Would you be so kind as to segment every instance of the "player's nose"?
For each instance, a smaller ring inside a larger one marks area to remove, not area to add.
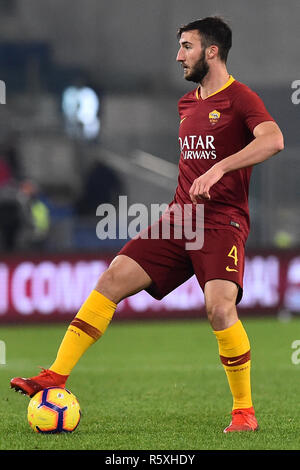
[[[184,55],[181,47],[178,51],[176,59],[176,61],[180,62],[184,61]]]

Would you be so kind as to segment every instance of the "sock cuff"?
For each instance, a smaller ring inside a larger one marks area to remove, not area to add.
[[[248,337],[246,332],[240,320],[239,320],[228,328],[223,330],[213,331],[218,341],[220,355],[228,357],[238,356],[250,350],[250,345]]]
[[[117,305],[112,301],[98,291],[94,289],[95,290],[92,290],[89,297],[91,300],[91,301],[96,303],[96,307],[98,305],[99,310],[101,309],[101,305],[99,304],[105,304],[109,307],[116,309]]]
[[[103,334],[111,320],[113,316],[116,309],[117,305],[109,299],[94,289],[87,298],[80,309],[75,318],[78,320],[81,320],[96,328],[102,332]]]
[[[117,306],[115,303],[99,292],[93,289],[82,306],[77,316],[80,316],[80,312],[82,309],[87,310],[91,312],[95,315],[97,315],[110,321],[115,311]]]

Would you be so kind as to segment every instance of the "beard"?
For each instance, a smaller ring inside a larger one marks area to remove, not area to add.
[[[204,78],[207,74],[209,70],[209,66],[206,60],[205,59],[205,50],[204,50],[199,60],[198,61],[191,70],[190,73],[184,78],[188,81],[192,81],[201,84]]]

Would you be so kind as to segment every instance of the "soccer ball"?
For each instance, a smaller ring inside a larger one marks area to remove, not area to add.
[[[75,396],[68,390],[64,388],[52,387],[42,390],[34,395],[30,401],[28,407],[28,413],[27,415],[29,424],[34,431],[38,433],[51,434],[66,432],[71,432],[75,430],[79,423],[81,416],[80,406]]]

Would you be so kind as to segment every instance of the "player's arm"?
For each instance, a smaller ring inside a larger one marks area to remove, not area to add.
[[[223,175],[229,172],[258,164],[266,160],[284,149],[284,142],[282,133],[277,124],[272,121],[267,121],[259,124],[253,130],[254,139],[248,145],[238,152],[229,156],[217,163],[206,172],[194,181],[190,189],[190,195],[192,202],[196,204],[199,199],[210,199],[209,189],[219,181]]]
[[[231,171],[258,164],[281,151],[284,147],[284,143],[283,136],[277,124],[272,121],[259,123],[254,129],[253,132],[255,139],[240,151],[226,158],[218,163],[224,174]]]

